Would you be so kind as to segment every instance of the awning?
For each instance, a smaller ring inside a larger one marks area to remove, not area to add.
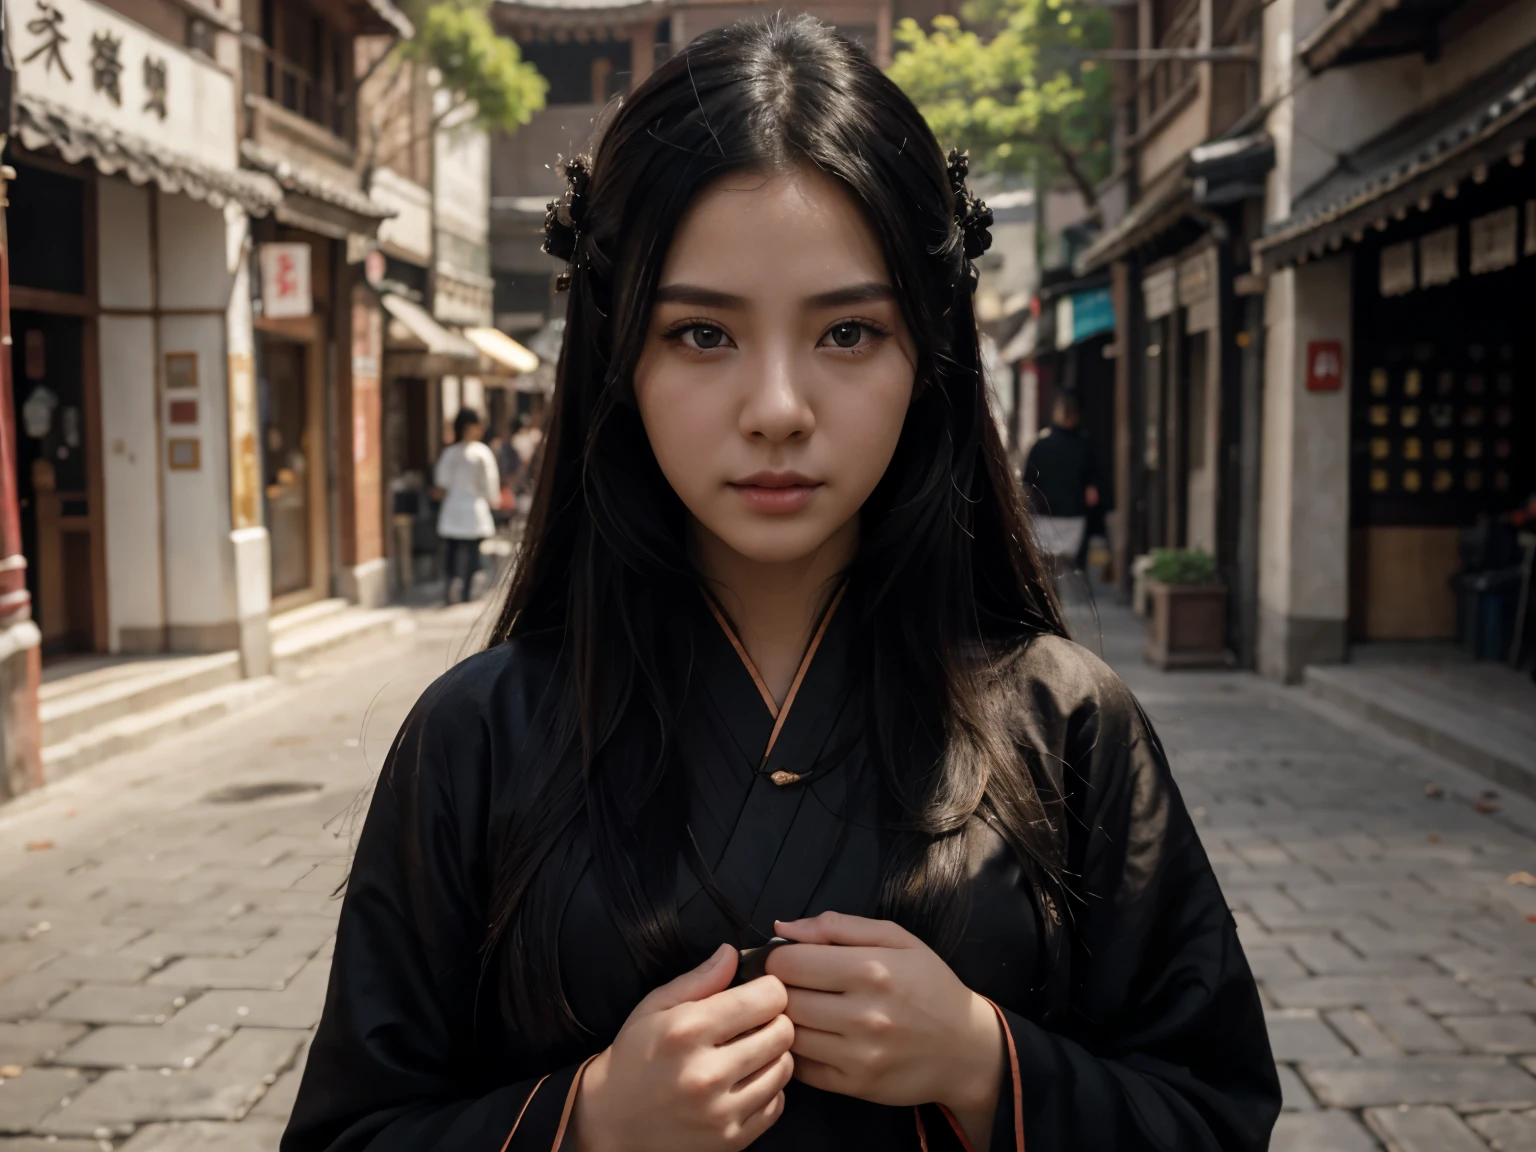
[[[359,189],[350,187],[324,174],[295,163],[287,157],[248,138],[241,143],[241,155],[246,164],[274,179],[284,193],[273,212],[282,222],[337,239],[344,239],[351,233],[374,236],[381,221],[392,218],[397,214],[394,209],[383,206]]]
[[[539,358],[532,352],[499,330],[492,328],[477,327],[465,329],[464,335],[482,354],[507,375],[524,375],[534,372],[539,366]]]
[[[1187,161],[1181,160],[1142,194],[1118,224],[1104,232],[1077,258],[1075,269],[1081,275],[1106,266],[1180,222],[1193,206],[1192,183],[1187,172]]]
[[[389,318],[385,331],[386,371],[391,376],[437,376],[459,373],[476,374],[480,361],[480,353],[477,347],[464,337],[443,327],[424,308],[401,295],[384,294],[380,301]]]
[[[67,163],[78,164],[88,159],[103,175],[123,175],[138,186],[153,182],[162,192],[185,195],[218,208],[233,201],[255,216],[265,216],[283,200],[282,190],[271,177],[238,169],[222,169],[166,151],[163,147],[84,116],[39,97],[17,93],[14,106],[15,134],[24,148],[36,152],[54,148]]]
[[[1095,336],[1115,330],[1115,312],[1110,288],[1105,286],[1063,295],[1056,300],[1055,346],[1060,351]]]
[[[1520,149],[1536,129],[1536,45],[1528,46],[1445,101],[1411,118],[1341,159],[1331,173],[1296,201],[1290,218],[1275,225],[1253,245],[1255,272],[1271,271],[1362,239],[1366,227],[1384,228],[1389,220]]]
[[[1423,53],[1435,28],[1461,0],[1339,0],[1321,23],[1300,45],[1298,52],[1310,70],[1315,73],[1336,65],[1352,64],[1392,56]]]

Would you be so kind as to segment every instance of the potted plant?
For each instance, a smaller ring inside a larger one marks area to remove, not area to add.
[[[1225,665],[1226,609],[1227,590],[1217,579],[1215,561],[1200,549],[1156,549],[1147,574],[1149,609],[1145,657],[1150,664],[1163,669]]]

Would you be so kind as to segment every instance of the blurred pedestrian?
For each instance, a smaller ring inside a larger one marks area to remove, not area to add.
[[[454,421],[455,443],[440,455],[434,474],[435,487],[443,494],[438,520],[438,533],[445,543],[445,601],[450,604],[475,597],[474,580],[480,568],[480,548],[482,541],[496,534],[492,507],[501,500],[499,472],[495,454],[482,441],[484,425],[479,413],[467,407],[459,412]]]
[[[1096,455],[1091,438],[1080,428],[1080,407],[1073,393],[1063,392],[1054,401],[1051,426],[1042,431],[1027,456],[1023,477],[1025,490],[1035,512],[1034,525],[1039,548],[1053,558],[1058,573],[1073,567],[1085,542],[1089,513],[1100,504]]]

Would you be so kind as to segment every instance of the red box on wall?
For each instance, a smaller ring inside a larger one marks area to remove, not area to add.
[[[1337,340],[1309,341],[1307,345],[1306,388],[1311,392],[1339,390],[1342,386],[1343,359],[1342,354],[1342,342]]]

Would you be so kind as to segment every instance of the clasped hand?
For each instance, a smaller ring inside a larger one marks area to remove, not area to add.
[[[574,1124],[575,1146],[581,1152],[731,1152],[749,1145],[783,1114],[783,1088],[791,1076],[812,1086],[884,1105],[945,1104],[978,1148],[989,1138],[1004,1058],[1000,1027],[992,1007],[960,982],[948,965],[917,938],[891,922],[827,913],[813,919],[777,924],[778,932],[797,944],[779,948],[769,957],[767,976],[731,990],[737,953],[724,946],[705,964],[651,993],[633,1012],[611,1047],[592,1062],[578,1096]]]

